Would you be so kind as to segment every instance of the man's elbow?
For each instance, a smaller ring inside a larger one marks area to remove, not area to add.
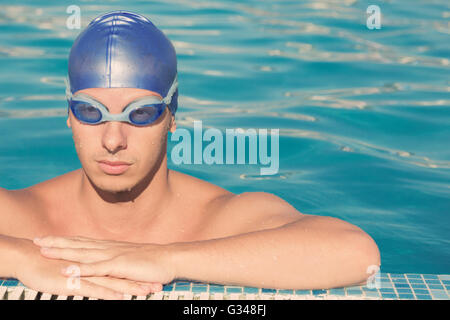
[[[352,251],[353,249],[353,254],[355,265],[355,273],[357,274],[360,282],[365,282],[378,271],[381,264],[380,252],[378,247],[374,240],[367,234],[364,232],[356,232],[353,236],[350,245]]]
[[[363,238],[366,240],[363,240],[364,244],[363,247],[364,259],[366,259],[366,265],[369,266],[380,266],[381,262],[380,254],[379,249],[377,245],[373,239],[368,235],[364,233]]]
[[[368,234],[358,227],[342,220],[335,218],[331,218],[333,222],[341,237],[346,252],[342,257],[348,261],[347,265],[351,267],[360,274],[364,274],[366,280],[371,275],[372,275],[375,268],[380,266],[380,254],[379,249],[375,241]]]
[[[380,267],[381,263],[381,258],[379,249],[377,245],[373,239],[369,236],[367,236],[370,240],[370,244],[368,245],[366,250],[368,262],[370,266],[375,265],[379,267]]]

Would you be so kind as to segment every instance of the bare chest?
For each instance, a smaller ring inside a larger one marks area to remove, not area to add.
[[[45,233],[60,236],[80,236],[97,239],[102,239],[142,243],[167,244],[177,242],[186,242],[206,240],[204,236],[208,221],[207,217],[200,211],[188,210],[173,212],[168,212],[157,219],[149,221],[143,220],[141,222],[133,217],[122,219],[111,226],[106,226],[100,222],[94,222],[87,217],[73,206],[69,206],[62,208],[49,208],[48,213],[42,215],[47,222],[38,226],[38,233]]]

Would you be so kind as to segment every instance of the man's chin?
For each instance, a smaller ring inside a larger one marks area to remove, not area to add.
[[[116,194],[124,194],[129,193],[133,190],[132,189],[131,187],[120,187],[113,189],[110,187],[106,187],[108,188],[99,188],[104,192],[106,192]]]
[[[105,192],[117,194],[123,194],[131,192],[134,186],[129,184],[123,185],[102,184],[97,184],[96,187],[104,192]]]
[[[125,194],[131,192],[136,185],[137,184],[124,177],[118,176],[112,176],[104,175],[101,177],[96,177],[92,182],[96,188],[103,192],[117,194]]]

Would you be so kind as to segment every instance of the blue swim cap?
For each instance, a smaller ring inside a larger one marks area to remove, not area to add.
[[[158,93],[164,98],[168,93],[177,75],[177,62],[175,49],[169,39],[149,20],[144,16],[127,11],[113,11],[97,17],[81,32],[74,42],[69,55],[68,70],[69,89],[72,94],[80,90],[88,88],[137,88],[150,90]],[[170,111],[175,114],[177,107],[178,89],[176,89],[169,105]]]

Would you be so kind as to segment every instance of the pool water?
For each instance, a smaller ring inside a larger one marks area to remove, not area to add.
[[[260,165],[176,165],[169,159],[169,167],[219,185],[233,192],[264,191],[278,195],[304,213],[341,218],[360,227],[372,236],[380,248],[383,272],[404,273],[449,274],[450,268],[450,106],[449,85],[450,53],[449,25],[450,9],[447,1],[358,1],[354,0],[266,1],[193,1],[189,0],[141,1],[36,1],[0,2],[0,186],[9,189],[24,188],[81,167],[65,122],[67,114],[63,80],[66,75],[68,52],[79,31],[66,28],[66,8],[72,4],[80,5],[82,28],[97,15],[111,10],[124,9],[144,14],[166,33],[177,49],[180,91],[177,127],[192,129],[194,120],[201,120],[204,127],[225,128],[279,128],[279,173],[272,176],[260,176]],[[372,4],[379,5],[382,14],[381,29],[368,30],[366,8]]]

